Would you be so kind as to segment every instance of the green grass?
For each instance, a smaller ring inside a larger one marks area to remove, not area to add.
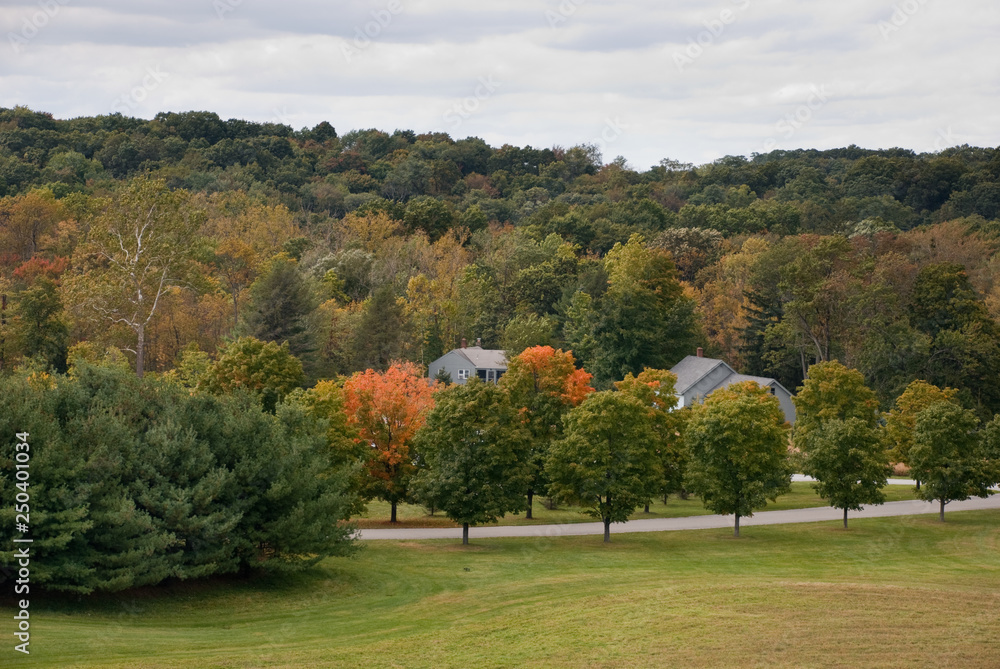
[[[440,511],[431,517],[425,508],[417,505],[401,504],[397,509],[397,525],[390,524],[390,505],[379,500],[368,503],[367,512],[355,521],[362,528],[419,527],[455,527],[453,523]],[[566,506],[552,510],[545,508],[540,497],[536,497],[533,506],[533,519],[529,520],[522,514],[509,514],[499,521],[497,525],[521,525],[593,522],[593,518],[579,508]],[[632,515],[631,519],[654,518],[671,518],[711,514],[693,494],[686,501],[672,495],[665,506],[661,499],[653,502],[647,515],[641,508]],[[828,502],[819,497],[808,482],[793,482],[791,486],[791,492],[781,497],[774,503],[769,503],[765,510],[781,510],[827,506]],[[888,502],[917,499],[913,487],[893,485],[884,489]]]
[[[615,667],[997,667],[1000,651],[1000,515],[997,511],[951,512],[943,525],[930,516],[856,520],[846,532],[836,522],[745,528],[743,538],[732,539],[728,530],[613,535],[611,545],[592,537],[481,540],[465,548],[456,542],[372,542],[356,558],[329,560],[309,573],[251,581],[188,584],[80,601],[32,597],[33,655],[17,657],[10,647],[11,609],[2,608],[3,667],[241,668],[246,667],[566,668]]]

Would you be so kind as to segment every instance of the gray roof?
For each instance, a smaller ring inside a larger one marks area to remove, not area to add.
[[[472,347],[460,348],[454,350],[466,358],[476,369],[496,369],[507,370],[507,365],[506,352],[503,350],[491,350],[483,349],[477,345]]]
[[[775,379],[739,374],[734,374],[723,381],[726,386],[746,381],[753,381],[762,386],[769,386],[778,385]]]
[[[724,377],[711,389],[707,393],[719,388],[746,381],[753,381],[762,386],[775,387],[780,387],[788,392],[779,382],[772,378],[747,375],[737,373],[722,360],[693,356],[687,356],[670,370],[678,377],[675,389],[678,395],[682,395],[707,375],[721,365],[729,371],[728,375]]]
[[[670,370],[677,376],[675,389],[678,394],[684,393],[713,370],[720,365],[728,366],[723,360],[692,356],[687,356]],[[730,368],[731,374],[736,372]]]

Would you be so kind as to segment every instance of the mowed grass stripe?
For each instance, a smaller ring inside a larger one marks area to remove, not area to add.
[[[758,666],[817,667],[881,666],[996,667],[1000,656],[1000,511],[954,512],[943,525],[930,516],[857,520],[847,532],[834,523],[748,527],[743,538],[734,540],[726,530],[614,535],[610,546],[597,537],[483,539],[464,549],[454,541],[388,542],[367,545],[356,559],[328,561],[311,573],[265,579],[176,585],[165,589],[81,601],[33,599],[33,654],[12,667],[566,667]]]

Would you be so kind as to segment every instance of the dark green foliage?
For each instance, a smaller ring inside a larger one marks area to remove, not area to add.
[[[56,283],[50,279],[40,278],[33,285],[17,294],[13,316],[15,320],[15,328],[14,337],[20,354],[29,358],[37,358],[57,371],[65,371],[69,336],[69,329],[65,321],[62,304]]]
[[[707,508],[717,513],[735,515],[735,535],[739,535],[739,519],[750,515],[789,490],[791,472],[787,450],[787,429],[778,399],[752,381],[713,391],[702,405],[695,406],[684,436],[688,448],[689,464],[685,487],[699,495]]]
[[[913,446],[909,453],[910,475],[922,483],[918,493],[924,500],[940,502],[940,518],[943,522],[945,506],[948,502],[968,499],[973,496],[986,497],[990,494],[989,487],[996,482],[996,464],[988,458],[988,448],[978,431],[979,421],[975,413],[952,402],[938,402],[927,407],[917,415]]]
[[[814,487],[820,496],[829,500],[831,506],[844,510],[844,525],[846,529],[848,510],[861,510],[865,504],[882,504],[886,500],[882,490],[891,471],[888,453],[880,434],[868,421],[853,417],[845,420],[837,418],[826,421],[809,434],[809,444],[805,454],[803,473],[818,479]]]
[[[293,260],[279,256],[270,265],[267,271],[255,281],[250,290],[250,301],[243,313],[243,330],[249,335],[266,342],[287,343],[291,354],[309,363],[317,348],[316,331],[313,316],[317,305],[315,296]]]
[[[330,469],[324,434],[325,426],[292,407],[280,406],[277,417],[266,414],[247,394],[220,398],[190,394],[186,389],[162,381],[138,379],[127,371],[77,365],[73,377],[3,378],[0,396],[0,428],[5,436],[0,444],[0,488],[7,499],[13,499],[14,432],[29,431],[32,457],[30,486],[33,547],[32,584],[48,589],[83,593],[120,590],[154,584],[168,578],[189,579],[244,570],[298,568],[349,549],[349,528],[340,526],[354,500],[346,493],[346,472]],[[13,519],[7,506],[0,511],[1,565],[11,566]]]
[[[641,237],[635,236],[625,245],[617,245],[607,258],[608,288],[598,303],[590,336],[592,342],[591,357],[585,366],[593,372],[597,384],[604,387],[630,373],[639,374],[645,368],[668,369],[694,350],[699,340],[695,325],[694,302],[683,295],[675,267],[668,253],[662,250],[645,248]]]
[[[646,503],[657,493],[663,478],[652,412],[636,398],[626,393],[606,391],[592,394],[565,417],[564,438],[553,445],[546,464],[546,470],[551,481],[549,489],[554,498],[581,505],[590,514],[603,521],[605,528],[605,541],[610,541],[610,523],[625,522],[634,510]]]
[[[422,503],[445,512],[449,518],[465,527],[463,543],[468,543],[468,526],[494,522],[507,513],[524,510],[530,474],[528,459],[530,439],[517,411],[512,407],[506,393],[497,386],[474,379],[463,385],[456,385],[437,395],[435,407],[429,412],[425,426],[419,431],[415,444],[421,467],[412,485],[417,499]]]
[[[402,305],[398,302],[392,286],[386,285],[378,289],[366,303],[357,333],[357,338],[355,346],[356,364],[359,369],[372,369],[383,371],[394,361],[402,359],[402,353],[407,332],[406,321]]]

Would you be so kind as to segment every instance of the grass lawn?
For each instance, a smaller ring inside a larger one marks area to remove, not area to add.
[[[1000,661],[1000,511],[951,512],[943,525],[930,516],[856,520],[846,532],[836,522],[746,528],[744,537],[734,540],[727,530],[614,535],[611,545],[592,537],[481,540],[466,548],[454,541],[372,542],[354,558],[330,560],[309,573],[239,582],[213,581],[80,601],[32,597],[32,656],[16,656],[10,634],[13,611],[3,607],[3,667],[245,668],[250,667],[562,668],[683,667],[996,667]]]
[[[456,527],[441,511],[430,517],[424,507],[406,504],[397,507],[397,524],[390,524],[390,504],[379,501],[369,502],[367,513],[355,521],[360,528],[366,529],[400,527]],[[524,514],[506,515],[497,525],[561,524],[565,523],[592,522],[596,520],[576,507],[560,507],[554,510],[546,509],[540,497],[535,497],[532,520],[525,519]],[[640,509],[632,515],[631,519],[654,518],[670,518],[711,514],[703,506],[699,498],[692,495],[686,501],[672,495],[665,506],[659,499],[651,505],[649,514]],[[828,502],[817,495],[810,482],[792,482],[791,491],[766,507],[765,511],[828,506]],[[883,488],[888,502],[917,499],[913,487],[894,485]]]

